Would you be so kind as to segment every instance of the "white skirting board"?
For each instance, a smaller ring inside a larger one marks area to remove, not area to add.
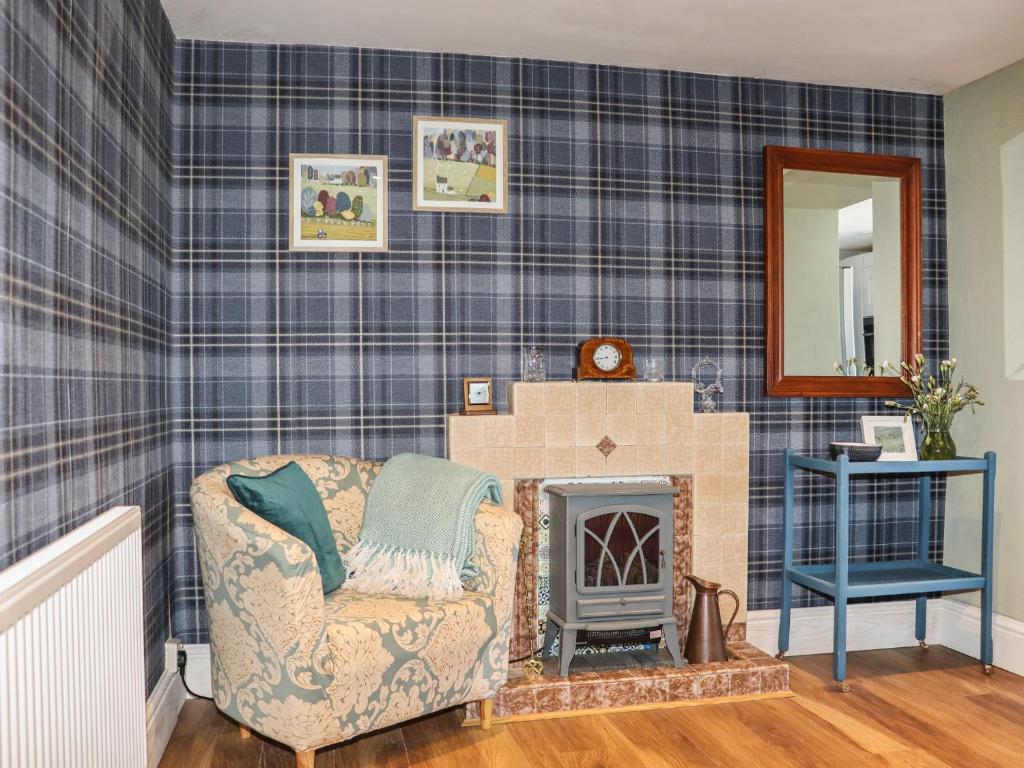
[[[155,688],[146,701],[147,768],[154,768],[158,765],[177,723],[180,711],[188,697],[177,670],[177,653],[179,649],[188,648],[193,646],[184,646],[176,639],[172,638],[165,642],[165,668]],[[207,670],[209,657],[208,646],[197,646],[206,650]],[[208,681],[205,687],[209,688]]]
[[[915,615],[913,599],[891,602],[853,604],[848,610],[847,647],[849,651],[882,649],[917,645],[914,635]],[[945,646],[975,658],[979,657],[980,637],[980,613],[979,608],[946,598],[929,599],[927,640],[931,644]],[[831,653],[833,637],[833,610],[831,606],[792,609],[790,646],[786,656]],[[994,666],[1024,676],[1024,623],[995,613],[993,621]],[[774,654],[777,650],[779,610],[749,611],[747,619],[747,640],[764,651]]]

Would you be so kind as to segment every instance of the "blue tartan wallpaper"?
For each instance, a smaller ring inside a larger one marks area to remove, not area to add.
[[[112,506],[126,503],[142,507],[147,689],[152,690],[163,668],[163,642],[170,634],[171,430],[169,363],[171,359],[171,111],[174,39],[158,0],[98,0],[94,2],[11,0],[0,11],[0,78],[4,100],[0,138],[0,271],[3,281],[0,291],[0,456],[0,569],[5,568]]]
[[[673,379],[688,379],[691,365],[706,353],[726,368],[724,407],[751,413],[750,609],[777,606],[781,539],[781,450],[821,451],[831,439],[857,437],[861,413],[883,412],[881,400],[769,399],[764,396],[762,149],[768,143],[917,156],[923,161],[926,352],[944,355],[947,341],[942,102],[938,97],[741,78],[552,62],[359,49],[180,41],[177,47],[175,112],[174,325],[178,382],[175,388],[175,632],[190,642],[206,639],[187,493],[191,477],[224,460],[275,452],[319,451],[382,459],[404,449],[443,455],[444,415],[459,408],[463,375],[492,375],[504,408],[504,383],[519,376],[520,349],[531,343],[546,348],[550,379],[570,378],[577,342],[590,335],[615,334],[631,340],[641,356],[660,355]],[[390,251],[385,253],[290,253],[287,244],[287,159],[289,152],[385,153],[390,159]],[[510,143],[510,212],[505,215],[412,212],[412,119],[415,114],[508,119]],[[917,530],[907,488],[858,482],[852,548],[860,557],[912,554]],[[797,546],[804,557],[827,556],[831,545],[831,490],[815,484],[804,497]],[[941,544],[941,515],[932,524]]]

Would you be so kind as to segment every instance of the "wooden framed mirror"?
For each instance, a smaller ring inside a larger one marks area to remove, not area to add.
[[[773,396],[898,397],[909,393],[896,374],[882,366],[887,361],[894,366],[922,351],[921,188],[919,159],[913,158],[774,146],[764,147],[764,197],[766,349],[767,394]]]

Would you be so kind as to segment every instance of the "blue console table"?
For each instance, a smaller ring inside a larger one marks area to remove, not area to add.
[[[834,461],[797,455],[788,448],[784,456],[784,543],[781,610],[779,630],[779,658],[783,658],[789,646],[792,584],[798,584],[835,601],[833,674],[835,683],[844,693],[850,689],[846,681],[846,647],[847,601],[852,598],[903,595],[916,597],[916,617],[915,636],[925,649],[927,593],[981,590],[981,661],[986,674],[992,674],[992,572],[996,454],[988,451],[983,458],[959,458],[942,461],[851,462],[844,454]],[[918,479],[919,532],[916,558],[911,560],[849,562],[850,478],[857,475],[916,475]],[[929,557],[932,475],[983,473],[983,497],[981,573],[973,573],[931,561]],[[797,468],[832,476],[836,481],[835,524],[835,563],[799,566],[793,562],[794,516],[794,478]]]

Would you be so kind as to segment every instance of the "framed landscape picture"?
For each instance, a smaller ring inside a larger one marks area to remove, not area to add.
[[[387,251],[387,157],[337,154],[290,154],[289,159],[289,248],[298,251]]]
[[[413,172],[414,210],[495,213],[507,213],[508,167],[508,141],[506,121],[462,118],[414,117]]]
[[[861,417],[864,443],[883,446],[880,461],[916,461],[918,457],[913,422],[902,415],[884,416],[875,416],[865,415]]]

